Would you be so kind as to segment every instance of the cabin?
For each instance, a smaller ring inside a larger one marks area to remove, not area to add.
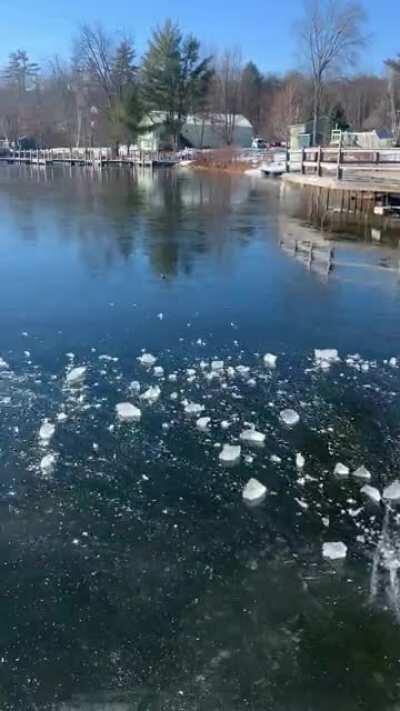
[[[332,130],[330,145],[335,146],[340,144],[345,148],[360,148],[368,150],[377,150],[387,148],[392,148],[394,145],[394,137],[392,132],[385,129],[374,129],[359,132]]]
[[[229,118],[230,125],[228,131],[225,117],[218,114],[211,114],[206,117],[197,115],[188,115],[182,127],[179,139],[180,147],[185,147],[199,149],[218,149],[230,145],[242,148],[250,148],[254,133],[251,123],[243,115],[237,115]],[[166,123],[168,116],[167,112],[153,111],[142,121],[141,128],[137,141],[137,149],[144,151],[154,151],[165,150],[173,148],[173,142],[170,131]]]
[[[313,130],[313,120],[312,119],[302,123],[294,124],[289,127],[290,141],[290,149],[295,151],[310,147],[312,144]],[[317,133],[317,145],[325,145],[329,144],[331,137],[332,124],[331,117],[327,116],[321,116],[318,122]]]

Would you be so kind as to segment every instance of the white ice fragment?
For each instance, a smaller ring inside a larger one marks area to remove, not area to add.
[[[141,388],[139,381],[132,381],[129,386],[129,389],[134,393],[139,393]]]
[[[160,378],[164,376],[164,368],[160,366],[156,366],[155,368],[154,366],[154,371],[153,371],[155,376]]]
[[[42,458],[40,464],[40,468],[43,476],[50,476],[53,472],[56,464],[57,456],[53,453],[49,453]]]
[[[9,367],[8,363],[1,357],[0,358],[0,369],[8,369]]]
[[[212,418],[208,417],[202,417],[197,420],[196,424],[197,428],[201,431],[207,431]]]
[[[157,317],[159,320],[163,320],[164,316],[165,315],[161,312],[157,314]]]
[[[381,495],[378,489],[369,485],[364,485],[361,489],[361,493],[366,495],[372,502],[376,503],[380,503],[381,499]]]
[[[68,418],[66,413],[65,412],[61,412],[57,414],[57,421],[59,422],[63,422],[67,420]]]
[[[247,443],[254,444],[264,444],[266,438],[265,434],[255,430],[256,429],[248,429],[241,432],[240,437],[241,440]]]
[[[337,476],[341,477],[345,477],[349,476],[350,472],[350,468],[346,466],[341,463],[337,463],[334,470],[334,474]]]
[[[205,407],[201,404],[189,402],[184,408],[185,414],[190,415],[198,415],[202,412],[204,411]]]
[[[55,431],[55,425],[50,422],[46,420],[45,420],[43,424],[41,426],[39,432],[39,439],[44,443],[48,444],[54,435]]]
[[[300,417],[297,412],[292,409],[286,409],[280,412],[280,418],[283,423],[288,427],[292,427],[298,424],[300,420]]]
[[[169,382],[176,382],[177,380],[177,374],[175,373],[171,373],[168,377]]]
[[[240,445],[234,445],[224,444],[222,450],[219,455],[220,461],[224,463],[233,463],[237,462],[240,458],[241,454],[241,449]]]
[[[304,456],[300,453],[297,453],[296,456],[296,467],[300,470],[304,468],[305,464],[305,460]]]
[[[66,383],[70,386],[75,386],[80,384],[84,379],[86,375],[87,367],[85,366],[81,366],[74,368],[69,372],[68,371],[66,378]]]
[[[244,458],[246,464],[252,464],[254,461],[254,457],[252,455],[247,454]]]
[[[221,421],[221,429],[226,430],[230,428],[231,424],[229,421],[225,420]]]
[[[203,371],[204,370],[208,367],[208,363],[206,361],[202,360],[200,363],[200,367]]]
[[[266,353],[263,358],[265,366],[272,369],[276,367],[277,360],[277,356],[270,353]]]
[[[116,410],[118,419],[125,422],[136,421],[140,420],[141,416],[141,412],[139,408],[128,402],[124,402],[116,405]]]
[[[322,522],[325,527],[328,528],[330,524],[330,520],[329,516],[325,516],[327,517],[322,517]]]
[[[389,365],[394,368],[397,367],[398,361],[396,357],[391,357],[389,361]]]
[[[161,394],[161,390],[159,386],[152,386],[146,390],[140,397],[143,400],[151,404],[151,403],[155,403],[159,398]]]
[[[353,472],[353,476],[360,479],[368,481],[371,479],[371,473],[366,469],[367,468],[363,465]]]
[[[145,353],[140,356],[136,359],[144,366],[147,367],[151,367],[155,365],[157,358],[151,354],[149,353]]]
[[[250,367],[241,365],[236,366],[236,370],[240,375],[244,377],[247,376],[250,371]]]
[[[236,373],[235,369],[231,366],[229,366],[226,370],[228,377],[233,378],[235,377]]]
[[[271,455],[270,460],[273,464],[274,463],[278,464],[282,462],[282,460],[279,456],[275,455]]]
[[[245,502],[252,505],[256,505],[260,503],[265,499],[267,492],[267,488],[255,478],[251,478],[247,483],[244,488],[242,492],[242,497]]]
[[[193,368],[188,368],[186,371],[187,375],[190,377],[195,376],[196,374],[196,370]]]
[[[173,392],[172,394],[171,392],[170,398],[171,400],[176,401],[178,398],[178,394],[177,392]]]
[[[324,369],[328,369],[332,363],[339,362],[340,360],[337,349],[315,349],[314,351],[315,361],[316,365]]]
[[[212,371],[220,371],[224,369],[224,361],[221,360],[211,361],[211,367]]]
[[[346,558],[347,552],[347,546],[342,542],[328,542],[323,544],[322,550],[322,554],[325,559],[334,560],[342,559]]]
[[[384,489],[383,494],[383,499],[387,501],[394,502],[400,502],[400,481],[397,480]]]

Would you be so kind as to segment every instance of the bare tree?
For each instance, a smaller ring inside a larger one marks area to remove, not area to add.
[[[335,74],[341,74],[345,68],[355,63],[359,51],[365,43],[365,37],[363,33],[363,24],[365,20],[365,14],[363,8],[357,1],[347,0],[304,0],[304,15],[302,20],[298,23],[297,30],[300,51],[313,80],[313,145],[317,143],[322,94],[327,78]]]
[[[389,59],[385,61],[388,71],[388,92],[390,104],[390,108],[392,128],[395,144],[398,145],[400,138],[400,112],[399,107],[400,101],[399,97],[400,93],[400,56],[395,59]]]
[[[243,71],[242,56],[239,48],[235,48],[225,51],[222,55],[216,62],[214,76],[210,98],[210,107],[213,114],[216,127],[221,133],[227,146],[233,143],[236,125],[237,115],[239,114],[242,102],[242,94],[243,86],[242,79]]]

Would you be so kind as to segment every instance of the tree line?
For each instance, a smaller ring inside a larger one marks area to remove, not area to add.
[[[139,59],[132,38],[113,34],[99,24],[83,25],[74,41],[71,56],[66,59],[55,57],[41,68],[21,48],[12,53],[0,74],[0,137],[17,144],[24,138],[44,147],[67,146],[115,145],[134,142],[142,130],[143,118],[152,111],[163,111],[162,120],[174,143],[178,144],[182,125],[189,113],[205,118],[217,117],[222,140],[227,146],[233,143],[237,115],[242,114],[253,124],[255,134],[272,141],[288,141],[290,125],[312,119],[312,141],[317,142],[318,122],[322,116],[329,116],[333,126],[355,130],[374,128],[393,130],[397,142],[400,136],[400,57],[384,60],[382,74],[356,73],[356,63],[368,40],[365,30],[365,13],[360,3],[349,0],[304,0],[303,12],[295,28],[298,44],[299,68],[280,75],[262,72],[253,61],[244,63],[239,47],[229,48],[212,56],[204,53],[199,40],[193,34],[185,35],[177,24],[169,20],[152,31],[144,56]]]

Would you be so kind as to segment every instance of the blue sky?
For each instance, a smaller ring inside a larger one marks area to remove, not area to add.
[[[82,21],[100,21],[110,30],[128,30],[135,39],[139,52],[143,50],[151,27],[161,22],[168,16],[179,22],[184,30],[193,31],[209,49],[238,45],[242,47],[244,58],[251,58],[265,71],[281,71],[297,66],[292,28],[294,20],[301,14],[302,0],[200,0],[147,0],[58,0],[0,0],[0,64],[4,64],[9,52],[17,48],[26,49],[33,59],[43,64],[53,54],[67,55],[71,46],[71,39]],[[400,0],[363,0],[368,16],[368,31],[371,37],[359,68],[369,70],[381,71],[384,58],[400,53]]]

